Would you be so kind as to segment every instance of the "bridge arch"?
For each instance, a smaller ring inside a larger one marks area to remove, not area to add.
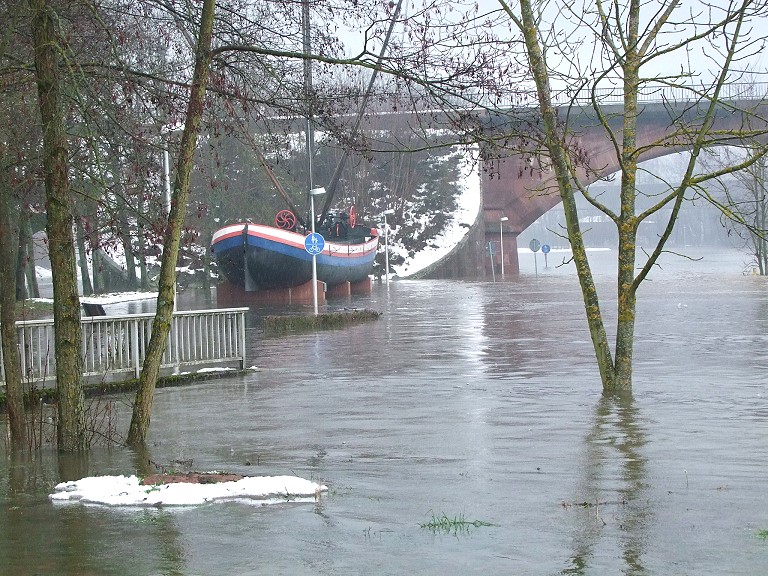
[[[482,218],[478,224],[483,230],[477,235],[483,240],[474,243],[476,261],[485,263],[481,275],[488,278],[491,274],[491,260],[487,255],[486,248],[491,241],[498,246],[503,239],[504,249],[495,251],[493,267],[499,270],[503,251],[505,273],[515,275],[519,274],[517,236],[536,220],[561,202],[553,172],[541,163],[531,159],[531,155],[514,153],[499,159],[485,162],[482,173]],[[700,109],[690,103],[667,103],[645,103],[638,119],[637,140],[639,146],[648,146],[648,152],[640,157],[644,161],[689,150],[690,146],[673,139],[676,128],[683,124],[689,126],[696,123],[703,116]],[[616,152],[604,127],[598,123],[593,111],[584,110],[575,115],[571,114],[569,129],[575,144],[589,161],[589,171],[583,170],[580,176],[582,183],[589,185],[619,170]],[[734,133],[734,144],[746,130],[765,130],[767,124],[755,112],[755,100],[732,102],[718,110],[714,127],[716,131]],[[610,118],[612,133],[620,135],[623,109],[621,105],[605,106],[602,111]],[[760,105],[764,114],[768,105]],[[752,110],[751,114],[740,110]]]

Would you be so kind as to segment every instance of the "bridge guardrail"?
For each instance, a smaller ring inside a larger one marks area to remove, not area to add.
[[[166,347],[161,363],[162,369],[222,362],[238,362],[241,369],[245,367],[245,314],[249,308],[229,308],[223,309],[184,311],[174,313]],[[138,378],[143,364],[155,313],[85,317],[81,319],[82,332],[82,352],[84,377],[102,377],[120,375]],[[16,322],[20,351],[23,381],[27,383],[55,381],[54,324],[52,319]],[[5,379],[2,351],[0,346],[0,383],[4,385]]]
[[[700,85],[672,85],[648,83],[640,86],[638,97],[638,103],[683,102],[691,102],[700,99],[707,99],[707,95],[712,95],[712,86]],[[746,100],[764,100],[768,94],[768,84],[757,82],[755,83],[727,83],[722,86],[718,98],[723,101]],[[594,91],[598,101],[602,103],[623,103],[624,94],[621,87],[614,88],[599,88]],[[582,90],[574,96],[570,94],[556,93],[555,101],[559,104],[568,103],[572,101],[583,102],[591,102],[591,90]]]
[[[670,85],[658,83],[646,83],[639,87],[638,103],[687,102],[691,102],[701,99],[706,99],[707,95],[712,93],[712,87],[704,85]],[[538,104],[538,96],[535,90],[524,89],[493,97],[471,93],[455,98],[453,105],[460,110],[468,105],[485,107],[490,110],[512,108],[536,108]],[[753,83],[727,83],[722,86],[719,96],[720,101],[749,100],[753,101],[768,100],[768,83],[762,82]],[[589,88],[576,92],[565,89],[552,88],[552,103],[558,106],[565,106],[571,104],[590,104],[593,90]],[[595,89],[596,100],[602,104],[623,104],[624,93],[621,86],[615,87],[603,87]]]

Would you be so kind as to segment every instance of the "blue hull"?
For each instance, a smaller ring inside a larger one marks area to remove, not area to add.
[[[215,233],[211,247],[222,275],[231,283],[249,291],[295,287],[312,280],[312,257],[304,248],[305,235],[268,226],[249,224],[237,224],[225,227]],[[326,242],[324,250],[317,257],[317,278],[330,286],[349,281],[353,283],[362,280],[371,274],[378,245],[378,236],[358,242]]]

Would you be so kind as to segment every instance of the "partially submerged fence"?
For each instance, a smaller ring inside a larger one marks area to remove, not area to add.
[[[222,309],[175,312],[161,367],[176,370],[186,366],[208,364],[238,362],[241,369],[245,367],[245,314],[249,308]],[[154,313],[82,317],[82,342],[81,346],[84,368],[84,376],[113,379],[117,376],[139,377],[150,337]],[[16,322],[24,382],[43,382],[55,379],[54,324],[52,319]],[[0,383],[5,381],[1,346],[0,348]]]

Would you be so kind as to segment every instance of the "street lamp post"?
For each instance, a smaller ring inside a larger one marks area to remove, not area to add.
[[[503,223],[508,221],[508,217],[504,216],[500,216],[500,239],[501,261],[501,275],[504,279],[504,255],[503,232]]]
[[[388,245],[389,230],[387,222],[387,215],[391,215],[395,213],[393,209],[388,209],[383,212],[385,233],[385,262],[386,284],[389,285],[389,243]]]
[[[313,252],[312,257],[312,287],[314,310],[314,314],[318,316],[318,305],[317,282],[317,256],[316,252]],[[315,196],[323,195],[327,191],[322,187],[310,189],[311,211],[311,226],[312,234],[315,235],[315,209],[314,200]]]

